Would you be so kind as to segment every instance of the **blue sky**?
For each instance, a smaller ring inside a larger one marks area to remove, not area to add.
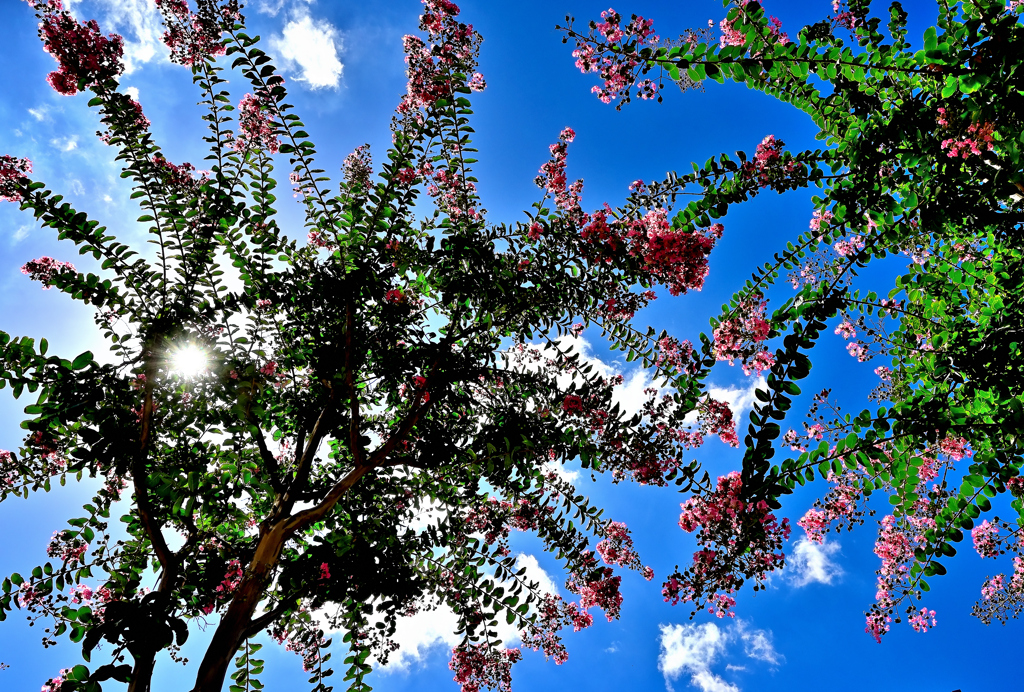
[[[926,605],[938,611],[938,627],[924,635],[896,625],[880,646],[865,634],[863,612],[874,598],[874,517],[858,531],[831,537],[824,552],[794,548],[808,559],[776,578],[766,592],[740,594],[736,620],[720,620],[663,603],[657,583],[692,554],[694,541],[676,526],[681,496],[671,490],[593,482],[583,475],[578,486],[612,517],[631,526],[641,557],[657,572],[654,584],[626,574],[622,618],[566,638],[571,660],[559,667],[530,652],[514,669],[514,690],[665,689],[717,692],[805,689],[993,690],[1015,688],[1008,667],[984,664],[1014,656],[1022,631],[1020,623],[985,627],[968,614],[985,577],[1011,567],[980,559],[966,544],[945,578],[935,580]],[[540,196],[533,179],[562,127],[573,126],[578,136],[569,149],[569,176],[585,179],[584,208],[621,203],[631,180],[656,179],[722,152],[751,151],[766,134],[774,134],[793,149],[816,146],[812,123],[801,114],[743,86],[709,84],[706,93],[666,91],[665,104],[635,103],[619,113],[590,95],[593,78],[579,74],[554,25],[572,13],[581,27],[608,5],[591,0],[522,0],[513,7],[487,0],[465,1],[462,15],[485,36],[480,68],[490,86],[474,99],[479,188],[491,221],[513,221]],[[390,139],[389,116],[405,88],[401,35],[415,31],[421,4],[415,0],[255,0],[245,14],[288,79],[291,97],[318,146],[323,167],[334,171],[354,147],[368,141],[379,161]],[[61,98],[44,81],[54,64],[36,39],[35,19],[23,1],[5,0],[0,7],[5,42],[0,51],[0,71],[5,77],[0,106],[0,153],[30,157],[38,178],[137,246],[144,238],[130,220],[137,216],[109,149],[94,137],[99,118],[85,106],[88,97]],[[767,192],[729,214],[704,291],[677,298],[663,295],[636,320],[693,340],[753,269],[808,226],[811,193],[800,191],[782,196]],[[202,163],[201,123],[189,71],[166,62],[150,0],[75,0],[73,11],[127,37],[132,68],[121,84],[135,89],[169,160]],[[67,356],[103,347],[87,310],[30,281],[18,271],[23,262],[44,255],[91,266],[11,204],[0,205],[0,330],[49,339],[51,351]],[[90,496],[89,489],[71,486],[0,505],[0,522],[6,530],[0,572],[24,571],[44,560],[48,536]],[[457,690],[447,666],[452,637],[443,614],[404,625],[405,655],[369,681],[377,690]],[[42,633],[15,617],[0,625],[0,658],[12,667],[0,673],[2,689],[33,690],[57,670],[79,662],[78,648],[66,641],[45,651],[38,643]],[[879,362],[856,364],[837,337],[818,345],[806,393],[828,386],[854,413],[864,406]],[[634,1],[614,8],[651,17],[663,37],[725,16],[718,0]],[[264,648],[269,689],[290,689],[305,684],[299,658],[272,645]],[[767,7],[791,33],[830,12],[830,1],[773,2]],[[0,391],[0,449],[17,448],[24,405]],[[513,549],[560,587],[564,577],[536,539],[514,535]],[[712,474],[737,469],[741,453],[712,440],[697,455]],[[738,402],[750,400],[754,381],[723,365],[710,380]],[[644,375],[617,361],[595,334],[586,333],[593,357],[640,383]],[[189,676],[167,660],[158,671],[156,691],[188,689]],[[904,2],[917,38],[935,19],[931,2]],[[796,521],[823,488],[802,488],[787,499],[783,513]],[[197,661],[209,632],[196,631],[184,654]],[[302,236],[298,206],[283,200],[282,215]],[[783,301],[790,290],[784,284],[769,296]],[[872,272],[883,279],[893,268]]]

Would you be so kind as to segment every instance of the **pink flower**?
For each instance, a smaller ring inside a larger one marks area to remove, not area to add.
[[[45,50],[59,62],[59,69],[48,74],[47,81],[57,92],[66,95],[75,95],[80,87],[88,88],[103,84],[123,73],[123,38],[115,34],[103,36],[97,23],[93,20],[81,24],[58,2],[33,4],[41,20],[39,31]]]
[[[967,449],[968,441],[964,438],[959,438],[952,436],[947,436],[939,443],[940,451],[954,461],[959,461],[966,457],[973,455],[971,450]]]
[[[392,289],[387,292],[385,298],[386,302],[393,304],[399,304],[404,302],[405,297],[401,290],[397,289]]]
[[[842,257],[852,257],[857,255],[859,251],[863,250],[866,246],[863,237],[859,235],[855,235],[847,239],[837,241],[833,246],[836,253]]]
[[[210,2],[199,3],[199,12],[192,14],[185,0],[155,0],[158,8],[162,13],[167,29],[163,36],[163,41],[171,51],[170,61],[186,66],[192,66],[225,54],[226,48],[221,41],[223,31],[242,19],[237,0],[229,0],[221,5]]]
[[[821,211],[816,209],[813,213],[812,218],[809,224],[810,229],[816,231],[820,231],[822,225],[829,225],[834,218],[832,212],[828,210]]]
[[[984,558],[989,557],[996,558],[1000,553],[998,539],[999,529],[997,525],[991,524],[986,519],[983,522],[972,529],[971,534],[974,547],[978,554]]]
[[[32,171],[32,162],[26,158],[15,158],[4,154],[0,159],[0,200],[12,202],[23,202],[23,196],[21,192],[21,187],[26,178]]]
[[[77,273],[75,267],[71,263],[59,261],[49,257],[45,256],[31,261],[22,266],[21,271],[23,274],[27,275],[33,280],[39,281],[44,284],[44,291],[52,287],[54,281],[58,276]]]
[[[343,160],[343,173],[346,185],[351,194],[362,195],[369,193],[372,188],[372,159],[369,144],[364,144],[359,146]]]
[[[837,326],[834,333],[841,336],[846,340],[856,337],[856,332],[853,324],[847,320],[846,320],[838,326]]]
[[[482,92],[486,87],[486,83],[485,79],[481,73],[478,72],[474,73],[467,86],[473,91]]]
[[[269,95],[255,95],[250,93],[244,96],[238,106],[239,115],[238,122],[240,133],[234,144],[234,148],[238,151],[243,151],[249,148],[253,148],[263,150],[270,154],[276,154],[279,150],[279,141],[274,129],[274,125],[267,113],[276,113],[276,101]]]
[[[522,658],[522,652],[519,648],[505,649],[491,648],[487,643],[473,644],[467,643],[456,647],[449,662],[449,667],[455,674],[454,681],[459,684],[462,692],[479,692],[483,688],[490,688],[502,692],[511,692],[511,666]]]
[[[999,574],[985,582],[981,590],[981,594],[984,600],[990,600],[994,598],[1005,589],[1005,578],[1003,574]]]

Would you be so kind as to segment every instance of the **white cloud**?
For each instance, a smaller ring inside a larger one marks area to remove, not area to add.
[[[41,105],[36,108],[29,108],[28,113],[34,117],[38,121],[42,121],[48,118],[49,107],[45,105]]]
[[[739,692],[738,688],[727,683],[719,677],[711,673],[710,668],[717,656],[724,653],[728,636],[713,623],[707,623],[700,625],[689,624],[681,625],[661,625],[660,649],[658,668],[664,676],[667,689],[673,690],[671,681],[676,680],[684,674],[691,674],[691,684],[699,687],[705,692]]]
[[[124,88],[124,93],[128,95],[136,101],[140,100],[139,99],[139,89],[133,86],[129,86]]]
[[[704,692],[741,692],[737,686],[727,682],[719,676],[715,675],[709,671],[704,670],[694,674],[691,680],[691,684],[699,688]]]
[[[70,187],[73,194],[78,195],[83,195],[85,192],[84,187],[81,181],[76,179],[70,180]]]
[[[276,16],[286,4],[287,0],[258,0],[256,4],[256,8],[258,12],[272,16]],[[293,4],[307,4],[312,0],[293,0]]]
[[[421,662],[431,649],[440,646],[450,649],[457,645],[462,638],[454,633],[458,627],[458,617],[447,605],[432,611],[422,611],[409,617],[399,619],[393,640],[398,643],[400,648],[390,656],[388,664],[379,670],[387,672],[407,671],[412,664]]]
[[[577,470],[567,470],[564,465],[549,461],[544,463],[543,468],[545,473],[554,472],[561,481],[571,484],[575,484],[581,473]]]
[[[107,203],[112,203],[113,201],[112,197],[108,194],[104,194],[103,201]]]
[[[803,537],[794,544],[784,575],[788,581],[798,588],[813,583],[831,584],[833,580],[841,576],[843,572],[839,565],[832,561],[831,557],[839,551],[840,545],[835,542],[825,542],[819,545]]]
[[[550,594],[558,595],[559,591],[557,586],[552,578],[544,569],[540,567],[537,558],[534,556],[521,553],[517,556],[516,568],[525,568],[525,581],[530,582],[536,582],[539,586],[539,590],[545,593]]]
[[[771,631],[750,628],[746,622],[737,619],[730,630],[723,630],[714,623],[675,625],[661,625],[660,650],[658,667],[665,679],[667,690],[673,691],[672,682],[685,675],[690,675],[690,684],[705,692],[740,692],[739,688],[713,672],[712,667],[717,659],[725,653],[730,642],[742,642],[745,656],[776,666],[785,660],[773,647]],[[728,664],[725,669],[730,672],[747,670],[745,666]]]
[[[293,72],[299,72],[301,76],[295,77],[296,81],[304,82],[314,89],[326,87],[338,88],[343,66],[337,56],[342,41],[335,27],[327,20],[313,20],[304,7],[300,7],[285,25],[280,36],[271,37],[270,46],[282,60],[283,67]]]
[[[772,665],[777,665],[785,659],[774,649],[771,632],[759,629],[749,630],[747,624],[743,620],[737,619],[735,626],[736,632],[740,637],[744,645],[744,654],[750,658],[766,662]]]
[[[27,237],[33,226],[32,224],[27,224],[19,227],[14,233],[12,238],[15,243],[19,242]]]
[[[755,392],[759,390],[766,390],[766,381],[763,376],[750,381],[746,387],[726,387],[710,386],[708,392],[714,399],[728,403],[737,424],[737,431],[742,440],[743,432],[746,428],[745,422],[747,413],[754,408],[756,403]]]
[[[162,43],[163,27],[160,13],[153,0],[88,0],[84,2],[75,2],[74,7],[84,4],[85,8],[81,14],[90,14],[89,19],[97,14],[97,10],[103,11],[96,17],[101,29],[105,34],[115,32],[120,34],[125,38],[124,51],[125,73],[130,74],[141,65],[159,57],[166,59],[169,52]],[[72,11],[71,3],[66,3]]]
[[[75,150],[78,146],[78,136],[72,136],[65,138],[55,138],[50,141],[51,145],[59,149],[64,152],[69,152]]]

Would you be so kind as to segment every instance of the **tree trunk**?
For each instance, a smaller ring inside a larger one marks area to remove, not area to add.
[[[155,651],[136,657],[135,662],[127,692],[149,692],[155,663]]]
[[[193,692],[221,692],[228,668],[243,640],[243,635],[252,622],[252,616],[264,594],[271,574],[276,565],[288,534],[283,520],[261,538],[254,557],[227,610],[219,623],[199,669]]]

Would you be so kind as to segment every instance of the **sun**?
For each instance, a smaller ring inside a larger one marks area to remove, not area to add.
[[[204,350],[194,344],[189,344],[172,350],[170,357],[170,371],[186,379],[193,379],[207,372],[209,364],[208,355]]]

